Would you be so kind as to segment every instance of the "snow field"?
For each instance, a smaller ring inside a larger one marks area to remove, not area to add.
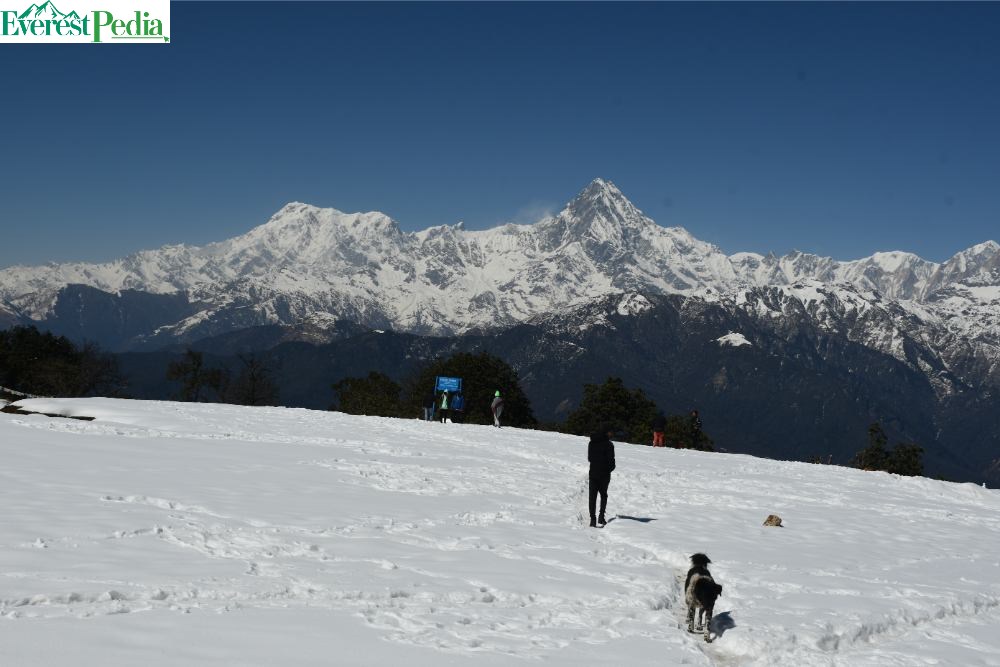
[[[609,516],[618,516],[604,530],[586,528],[586,439],[552,433],[356,416],[302,410],[95,399],[18,401],[24,409],[97,417],[94,422],[0,413],[0,496],[6,515],[0,526],[0,664],[45,665],[57,660],[106,665],[508,664],[542,659],[551,664],[831,665],[1000,664],[1000,568],[997,493],[979,487],[740,456],[617,445],[618,466],[610,487]],[[716,606],[718,640],[708,645],[682,629],[684,611],[679,582],[692,552],[707,552],[724,593]],[[783,516],[785,529],[760,526],[770,512]]]

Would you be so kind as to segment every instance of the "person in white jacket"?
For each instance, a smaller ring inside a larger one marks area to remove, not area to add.
[[[491,409],[494,421],[494,427],[500,427],[500,420],[503,409],[504,402],[499,390],[497,390],[491,405]]]
[[[439,416],[441,423],[447,423],[449,420],[449,416],[450,398],[448,390],[444,390],[441,395],[439,406]]]

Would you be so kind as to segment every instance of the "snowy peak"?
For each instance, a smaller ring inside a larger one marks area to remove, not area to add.
[[[992,240],[987,240],[985,242],[975,245],[960,253],[971,256],[994,255],[1000,251],[1000,244]]]
[[[869,257],[849,262],[841,262],[833,275],[835,280],[878,292],[892,299],[911,299],[918,298],[927,291],[930,279],[939,266],[935,263],[925,260],[911,253],[896,251],[891,252],[878,252]]]
[[[268,222],[252,230],[244,238],[258,232],[275,232],[287,234],[303,233],[307,230],[314,230],[318,228],[337,228],[335,233],[340,232],[351,235],[364,234],[370,230],[381,232],[400,232],[398,224],[388,216],[378,211],[350,213],[346,213],[333,208],[322,208],[298,202],[294,202],[286,205],[271,217]]]
[[[617,250],[623,250],[629,247],[636,234],[655,223],[640,212],[612,182],[597,178],[569,202],[556,219],[562,232],[561,243],[580,242],[589,245],[607,246]]]
[[[631,204],[620,190],[613,182],[605,180],[601,178],[595,178],[570,202],[570,206],[581,203],[602,203],[605,205],[624,205],[631,206]]]
[[[934,278],[935,286],[945,283],[959,282],[970,286],[995,286],[1000,285],[1000,245],[991,240],[979,244],[958,253],[941,265]]]
[[[333,208],[320,208],[296,202],[283,207],[264,224],[239,237],[211,246],[217,256],[238,274],[258,274],[262,270],[328,266],[336,262],[345,262],[350,265],[363,264],[367,261],[358,250],[369,247],[380,248],[397,244],[405,237],[396,222],[381,212],[345,213]]]
[[[914,267],[927,264],[926,261],[914,254],[900,251],[894,251],[890,252],[876,252],[869,259],[870,263],[883,271],[890,273],[894,273],[901,270],[913,270]]]
[[[807,277],[823,281],[831,280],[838,264],[835,260],[796,250],[777,260],[777,265],[789,283],[793,283]]]
[[[593,181],[568,203],[564,211],[566,215],[588,225],[603,222],[613,226],[624,227],[643,227],[654,223],[640,212],[612,182],[598,178]]]

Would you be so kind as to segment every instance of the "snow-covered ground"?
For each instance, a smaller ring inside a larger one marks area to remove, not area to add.
[[[26,409],[94,416],[95,422],[0,413],[0,665],[36,665],[508,665],[541,661],[555,665],[1000,665],[1000,494],[980,487],[741,456],[618,445],[608,510],[617,517],[604,530],[586,528],[586,439],[550,433],[363,417],[299,410],[92,399],[20,401]],[[716,607],[718,639],[710,645],[681,628],[684,612],[678,581],[693,551],[708,552],[724,592]],[[784,529],[760,525],[771,512],[783,517]]]

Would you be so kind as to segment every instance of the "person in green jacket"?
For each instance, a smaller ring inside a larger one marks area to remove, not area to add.
[[[448,390],[444,390],[442,393],[439,405],[439,415],[442,423],[447,423],[449,415],[449,394]]]

